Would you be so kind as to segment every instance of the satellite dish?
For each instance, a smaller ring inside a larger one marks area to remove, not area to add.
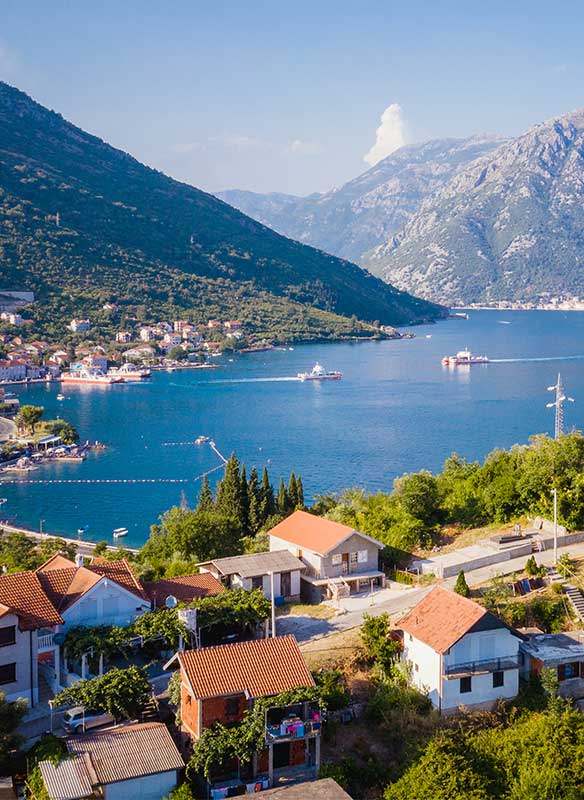
[[[177,598],[172,595],[169,595],[166,599],[165,604],[168,609],[173,609],[177,607],[178,603],[178,602]]]

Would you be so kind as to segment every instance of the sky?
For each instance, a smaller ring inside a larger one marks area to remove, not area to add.
[[[0,0],[0,79],[18,87],[79,126],[172,176],[211,192],[231,188],[306,195],[342,185],[403,144],[446,136],[463,137],[478,133],[520,134],[529,126],[584,105],[584,3],[579,1],[471,0],[381,0],[296,0],[292,3],[257,0],[55,0]]]

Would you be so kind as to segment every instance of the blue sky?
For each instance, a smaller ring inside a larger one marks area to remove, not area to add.
[[[199,2],[195,0],[99,0],[0,0],[0,78],[22,89],[82,127],[165,172],[207,190],[236,188],[304,194],[327,190],[362,172],[387,150],[401,142],[485,132],[517,135],[530,125],[584,105],[584,3],[559,0],[554,3],[519,0],[397,1],[296,0],[292,3],[257,0]],[[382,112],[391,105],[377,148],[373,150]]]

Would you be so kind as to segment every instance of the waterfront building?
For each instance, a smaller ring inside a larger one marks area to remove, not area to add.
[[[298,510],[268,532],[271,551],[290,550],[306,567],[301,576],[301,596],[309,602],[317,602],[329,598],[337,599],[352,594],[384,586],[385,575],[379,568],[379,553],[386,545],[350,527]]]
[[[25,361],[19,360],[12,360],[9,359],[0,361],[0,382],[7,382],[23,380],[26,378],[27,370],[27,365]]]

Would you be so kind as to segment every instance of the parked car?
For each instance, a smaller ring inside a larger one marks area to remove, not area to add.
[[[74,734],[82,733],[90,729],[105,725],[115,723],[114,717],[108,713],[98,712],[79,706],[67,711],[64,715],[62,724],[64,729],[67,733]]]

